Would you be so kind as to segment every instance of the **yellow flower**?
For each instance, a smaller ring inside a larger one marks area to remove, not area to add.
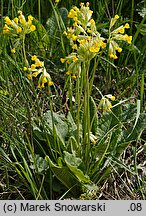
[[[10,29],[8,25],[6,23],[4,26],[4,29]]]
[[[92,46],[91,48],[90,46],[90,50],[89,48],[90,52],[94,53],[99,52],[100,48],[101,47],[96,47]]]
[[[44,88],[45,87],[44,83],[42,83],[41,88]]]
[[[12,25],[12,22],[8,16],[6,16],[5,19],[6,24],[8,25]]]
[[[78,49],[77,44],[73,44],[72,47],[72,49],[76,49],[77,50]]]
[[[51,81],[49,81],[48,84],[48,86],[52,86],[54,83]]]
[[[110,100],[111,99],[113,101],[115,101],[115,96],[111,96]]]
[[[71,75],[72,73],[72,71],[67,71],[66,73],[67,75]]]
[[[42,85],[38,84],[37,88],[41,88],[41,86]]]
[[[27,67],[23,67],[23,70],[26,71],[29,69]]]
[[[93,32],[89,29],[86,31],[89,33]]]
[[[125,32],[125,28],[122,24],[121,26],[117,28],[113,31],[110,33],[115,34],[119,33],[123,34]]]
[[[28,74],[27,77],[29,80],[32,78],[32,74]]]
[[[65,31],[62,33],[67,36],[67,32]]]
[[[74,27],[77,27],[78,25],[77,21],[76,23],[75,21],[73,24]]]
[[[77,17],[77,12],[75,10],[71,9],[68,15],[68,18],[72,18]]]
[[[124,27],[127,29],[130,28],[129,24],[127,22]]]
[[[122,36],[124,37],[119,37],[119,40],[127,41],[130,45],[131,44],[132,38],[132,36],[128,36],[126,33],[125,35]]]
[[[43,76],[42,81],[42,83],[47,83],[47,79],[46,76]]]
[[[52,86],[53,84],[53,83],[49,74],[47,73],[45,68],[44,67],[43,74],[40,76],[37,88],[44,88],[45,87],[45,83],[49,84],[48,85],[48,86]]]
[[[16,24],[18,24],[19,19],[16,17],[13,19]]]
[[[6,34],[4,33],[9,33],[11,31],[8,29],[3,29],[3,33]]]
[[[119,29],[119,33],[124,34],[125,30],[125,28],[123,27]]]
[[[105,44],[102,40],[100,45],[103,50],[106,46],[106,42]]]
[[[32,77],[37,77],[39,73],[40,72],[36,71],[32,74]]]
[[[29,27],[30,26],[32,25],[32,21],[30,20],[29,19],[27,23]]]
[[[68,60],[65,62],[68,64],[72,63]]]
[[[76,75],[72,75],[72,78],[75,79],[78,77]]]
[[[30,14],[28,17],[28,21],[32,21],[33,19],[33,18]]]
[[[10,29],[7,24],[5,24],[3,29],[3,33],[9,33],[10,31]]]
[[[115,96],[111,95],[113,94],[109,94],[104,96],[112,100],[113,102],[115,100]]]
[[[30,14],[28,17],[28,22],[27,23],[29,26],[33,24],[32,23],[33,18]]]
[[[23,17],[21,18],[20,19],[20,23],[24,25],[26,24],[26,21],[24,17]]]
[[[115,14],[114,19],[118,20],[116,19],[119,19],[119,17],[120,16],[116,15]]]
[[[22,28],[20,27],[19,27],[16,29],[17,33],[21,33],[22,32]]]
[[[34,64],[33,65],[32,63],[31,68],[33,71],[36,67],[36,65]]]
[[[116,54],[114,54],[113,59],[117,59],[118,58]]]
[[[79,40],[81,39],[77,40],[81,45],[84,45],[86,42],[86,40],[84,39]]]
[[[127,41],[130,45],[132,41],[132,36],[128,36],[127,39]]]
[[[43,66],[43,62],[38,59],[37,58],[35,63],[36,67],[42,67]]]
[[[19,10],[18,13],[19,16],[23,16],[21,15],[23,14],[21,10]]]
[[[116,49],[119,53],[122,52],[122,48],[118,47]]]
[[[119,16],[117,15],[115,15],[114,18],[111,19],[110,24],[110,29],[114,26],[116,22],[119,18]]]
[[[72,34],[70,33],[69,34],[68,32],[67,37],[69,40],[72,36]]]
[[[91,25],[95,24],[95,23],[94,19],[92,19],[89,21]]]
[[[11,50],[11,54],[12,52],[13,54],[17,52],[16,51],[15,48],[12,48]]]
[[[89,10],[89,12],[92,16],[93,11],[91,10]]]
[[[80,7],[83,7],[84,5],[84,3],[80,3]]]
[[[31,25],[30,28],[31,31],[35,31],[36,30],[36,26],[35,25]]]
[[[91,36],[88,36],[86,39],[89,41],[91,41]]]
[[[79,59],[76,57],[77,56],[73,57],[73,62],[75,62]]]
[[[35,56],[34,54],[31,58],[32,61],[35,61],[37,58],[36,54]]]
[[[74,41],[77,40],[77,36],[73,34],[72,37],[73,42]]]
[[[117,59],[118,57],[117,58],[116,54],[110,53],[109,56],[110,58]]]
[[[86,4],[86,7],[89,7],[90,3],[88,1]]]
[[[75,17],[72,19],[76,22],[79,20],[77,19],[79,18]]]
[[[64,63],[66,60],[67,59],[61,58],[60,59],[61,63]]]

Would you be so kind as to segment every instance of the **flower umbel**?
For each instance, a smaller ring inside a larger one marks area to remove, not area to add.
[[[36,30],[36,26],[32,24],[33,17],[30,15],[29,15],[27,20],[26,20],[24,15],[23,15],[22,11],[18,11],[18,17],[15,17],[12,21],[7,15],[4,20],[5,20],[5,25],[3,29],[3,33],[6,34],[8,34],[12,36],[16,36],[16,34],[21,34],[21,33],[25,34],[29,34],[31,32]]]
[[[109,100],[109,99],[113,101],[115,100],[115,96],[114,96],[110,94],[103,96],[98,106],[98,108],[104,112],[110,112],[112,107],[112,105],[110,101]]]
[[[44,66],[44,62],[40,61],[38,57],[35,55],[34,54],[31,58],[32,62],[33,60],[33,64],[31,64],[31,66],[27,68],[25,65],[23,69],[25,71],[29,71],[29,75],[28,73],[27,76],[28,79],[32,79],[34,77],[38,77],[36,76],[40,75],[38,82],[38,84],[37,88],[44,88],[46,83],[47,84],[49,85],[47,86],[52,86],[53,84],[50,74],[47,72],[45,67]]]
[[[82,3],[80,4],[80,8],[76,7],[76,6],[71,9],[68,15],[69,18],[73,20],[73,25],[72,27],[68,27],[66,31],[64,33],[70,41],[70,44],[73,50],[71,54],[64,58],[59,59],[62,63],[66,62],[66,63],[70,62],[69,63],[68,71],[72,71],[73,74],[78,74],[79,76],[81,65],[81,63],[85,61],[89,61],[96,56],[96,54],[106,47],[106,43],[103,41],[105,40],[99,33],[96,28],[95,22],[92,16],[93,11],[90,10],[89,6],[89,2],[85,3],[87,4]]]
[[[125,29],[129,29],[130,27],[128,23],[124,24],[126,25],[121,25],[121,26],[117,28],[112,31],[111,30],[113,26],[114,26],[116,22],[119,17],[118,15],[115,15],[115,17],[111,19],[110,26],[110,33],[108,41],[109,43],[109,57],[115,59],[117,59],[118,58],[116,54],[116,51],[120,53],[122,50],[121,46],[120,48],[116,41],[125,41],[129,44],[131,44],[132,38],[132,36],[128,36],[127,34],[123,34],[125,33]]]

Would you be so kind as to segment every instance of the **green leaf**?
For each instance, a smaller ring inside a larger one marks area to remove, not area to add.
[[[79,166],[82,162],[83,161],[79,158],[78,158],[72,154],[69,153],[64,151],[65,156],[64,159],[68,167],[71,171],[76,177],[80,182],[86,183],[90,183],[90,179],[89,176],[86,175],[78,168]]]
[[[106,135],[107,134],[108,134],[110,129],[111,129],[112,116],[110,112],[108,113],[104,113],[100,119],[99,120],[98,126],[97,129],[97,137],[99,141],[105,137]]]
[[[47,161],[38,155],[35,155],[35,159],[31,154],[30,157],[30,161],[31,163],[30,168],[34,170],[38,173],[42,173],[46,170],[48,169],[48,165]]]
[[[122,106],[121,119],[121,120],[123,123],[126,122],[130,122],[134,120],[136,115],[137,110],[137,106],[134,104],[126,104]],[[117,114],[118,118],[120,117],[118,113],[118,116]]]
[[[133,126],[132,126],[125,130],[123,130],[121,138],[118,142],[118,143],[115,156],[116,157],[118,158],[123,152],[127,147],[129,144],[130,143],[138,139],[138,137],[139,137],[146,126],[146,114],[142,113],[139,117],[137,123],[134,128],[133,130]]]
[[[44,114],[44,116],[45,126],[51,131],[53,131],[53,123],[56,128],[57,133],[60,137],[60,139],[61,137],[64,141],[68,133],[68,127],[65,116],[64,114],[58,114],[54,112],[53,111],[53,115],[50,110],[48,111]],[[52,114],[53,116],[53,122],[52,119]]]
[[[59,22],[59,24],[63,25],[63,27],[65,31],[65,27],[64,26],[67,24],[68,18],[67,18],[67,15],[68,15],[68,10],[66,8],[63,7],[59,9],[58,14],[56,13],[56,16],[54,15],[54,13],[52,14],[52,16],[49,18],[48,19],[46,23],[47,26],[47,28],[49,32],[49,36],[50,36],[50,38],[52,38],[53,39],[56,34],[58,32],[59,29],[58,29],[59,26],[58,26],[58,22]],[[58,22],[56,22],[56,18]],[[61,22],[59,22],[60,20]]]
[[[38,140],[42,141],[46,141],[45,133],[41,131],[41,129],[34,124],[33,127],[33,132],[35,136],[36,136]]]
[[[77,180],[76,179],[71,173],[67,166],[58,166],[52,162],[52,160],[48,157],[50,156],[46,156],[45,159],[48,162],[51,169],[54,174],[59,181],[68,188],[68,189],[77,184]]]
[[[77,142],[74,136],[70,136],[68,141],[67,144],[67,149],[68,151],[73,153],[78,151],[78,149],[79,147]]]
[[[31,49],[31,53],[37,54],[37,53],[41,51],[41,56],[44,57],[46,56],[46,49],[48,49],[48,46],[50,42],[50,37],[49,39],[48,33],[44,26],[37,20],[34,17],[33,22],[33,23],[36,27],[36,30],[35,31],[30,33],[28,37],[26,38],[27,42],[28,45],[29,43],[29,49]]]
[[[92,156],[93,154],[95,161],[96,161],[94,166],[92,162],[92,170],[90,170],[92,178],[91,178],[94,182],[98,182],[103,181],[107,178],[108,178],[112,170],[112,168],[111,164],[109,160],[112,156],[113,159],[113,157],[118,159],[120,156],[126,149],[130,143],[137,140],[146,126],[146,114],[140,114],[140,105],[138,100],[137,108],[135,105],[131,104],[126,104],[122,106],[113,108],[111,112],[103,114],[99,120],[97,133],[98,135],[98,141],[95,146],[94,144]]]
[[[77,127],[75,122],[70,112],[68,112],[67,119],[67,123],[69,127],[69,132],[74,133],[72,132],[76,131]]]
[[[140,27],[139,25],[135,25],[138,30],[139,28],[139,30],[142,35],[146,35],[146,24],[140,24]]]

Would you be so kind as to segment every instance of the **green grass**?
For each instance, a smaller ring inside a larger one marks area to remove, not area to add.
[[[110,59],[107,55],[107,48],[90,60],[85,59],[75,69],[75,73],[81,69],[81,73],[74,79],[65,73],[70,69],[70,65],[61,63],[60,59],[70,55],[72,51],[69,40],[63,33],[72,23],[68,17],[68,11],[75,5],[79,8],[80,1],[61,1],[57,4],[52,1],[34,1],[8,0],[1,2],[0,41],[0,156],[0,199],[62,199],[66,198],[81,199],[140,199],[145,200],[146,196],[145,166],[146,152],[145,154],[146,142],[145,127],[146,123],[145,84],[145,52],[146,28],[144,23],[146,17],[142,9],[145,7],[144,2],[116,0],[112,1],[104,0],[99,1],[91,0],[90,4],[97,29],[103,37],[107,38],[110,19],[117,13],[120,17],[116,27],[129,22],[130,28],[126,33],[132,35],[133,39],[130,45],[123,42],[118,42],[123,49],[118,55],[118,59]],[[37,30],[26,34],[21,37],[17,35],[9,37],[2,33],[5,15],[11,18],[17,17],[17,10],[22,10],[26,18],[30,13],[34,18],[33,22]],[[27,77],[28,72],[22,70],[25,65],[29,67],[32,63],[31,59],[32,55],[37,55],[40,61],[44,61],[45,68],[55,84],[41,89],[37,88],[39,77],[42,83],[41,74],[30,81]],[[103,103],[106,103],[106,110],[112,102],[111,112],[102,112],[101,107],[105,109]],[[117,100],[111,101],[105,95],[110,94],[115,95]],[[12,47],[16,47],[16,53],[11,53]]]

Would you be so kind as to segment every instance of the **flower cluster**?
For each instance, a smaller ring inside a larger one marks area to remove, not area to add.
[[[115,96],[113,96],[110,94],[103,96],[98,106],[98,108],[104,112],[110,112],[112,107],[112,105],[110,101],[109,100],[109,99],[113,101],[115,100]]]
[[[36,76],[40,75],[38,82],[38,84],[37,88],[43,88],[45,87],[45,83],[49,84],[48,85],[48,86],[52,86],[53,84],[50,74],[47,72],[45,67],[44,66],[44,62],[40,61],[36,55],[33,55],[31,58],[31,60],[34,62],[29,66],[31,67],[26,67],[26,65],[23,69],[24,71],[28,71],[30,73],[27,76],[28,79],[32,79],[34,77],[38,77]]]
[[[33,18],[30,14],[28,17],[26,22],[26,20],[25,17],[22,12],[23,11],[18,11],[18,17],[15,17],[12,21],[7,15],[5,18],[5,24],[3,28],[3,33],[6,34],[10,34],[16,36],[14,35],[23,34],[29,34],[29,33],[34,31],[36,30],[36,26],[32,24]]]
[[[72,74],[72,77],[75,78],[77,72],[79,76],[81,62],[88,61],[95,57],[96,54],[100,52],[100,50],[106,47],[106,43],[103,41],[105,40],[99,33],[96,28],[95,22],[92,18],[92,13],[94,12],[90,10],[89,6],[89,2],[87,2],[86,5],[83,3],[80,4],[80,9],[76,7],[76,6],[71,9],[68,15],[69,18],[73,20],[73,26],[66,29],[68,30],[64,32],[64,33],[70,41],[70,45],[71,45],[73,50],[71,54],[65,58],[61,58],[61,62],[63,63],[65,62],[69,65],[68,69],[67,74]]]
[[[80,66],[81,62],[90,60],[96,56],[100,51],[100,50],[105,48],[108,43],[108,54],[110,58],[116,59],[118,58],[116,54],[117,52],[121,53],[122,49],[117,42],[118,41],[125,41],[129,44],[130,44],[132,40],[132,36],[127,36],[129,35],[125,34],[125,29],[131,28],[130,27],[128,23],[127,23],[113,30],[113,27],[119,18],[119,17],[120,16],[116,15],[111,20],[109,30],[109,37],[106,41],[108,42],[106,44],[105,42],[105,38],[101,37],[100,33],[97,31],[95,22],[92,16],[93,11],[90,10],[89,6],[89,2],[87,2],[86,5],[83,3],[80,4],[80,9],[76,6],[71,9],[68,15],[69,18],[73,20],[73,24],[72,27],[68,27],[66,31],[64,33],[70,41],[73,51],[70,55],[65,58],[61,58],[61,62],[63,63],[65,62],[69,64],[68,71],[66,72],[68,75],[72,74],[72,77],[75,77],[75,73],[79,73],[80,69]]]
[[[112,28],[115,24],[119,17],[118,15],[115,15],[115,17],[111,19],[110,26],[110,35],[108,40],[109,44],[109,56],[110,58],[117,59],[118,58],[116,54],[116,51],[120,53],[122,50],[121,46],[120,48],[119,46],[117,42],[116,42],[117,40],[121,41],[125,41],[129,44],[131,44],[132,38],[132,36],[128,36],[127,34],[123,34],[125,33],[125,29],[129,29],[130,27],[128,23],[124,24],[126,25],[121,25],[121,26],[117,28],[112,31],[111,30]]]

